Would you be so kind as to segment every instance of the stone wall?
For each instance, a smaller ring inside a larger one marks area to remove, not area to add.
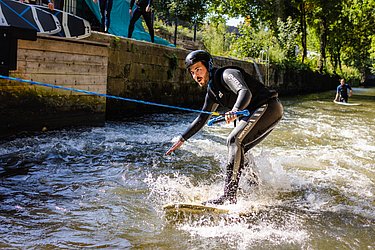
[[[110,45],[108,64],[108,86],[107,91],[112,95],[158,103],[188,107],[199,106],[201,105],[204,94],[203,90],[198,87],[192,81],[184,68],[184,59],[187,53],[186,50],[170,47],[129,39],[121,39],[110,35],[104,36],[98,33],[93,32],[89,39],[95,41],[109,43]],[[107,118],[112,119],[116,119],[126,116],[140,114],[150,112],[166,112],[165,108],[128,102],[120,101],[112,99],[107,99]]]

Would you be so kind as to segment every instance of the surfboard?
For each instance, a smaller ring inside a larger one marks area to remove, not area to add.
[[[59,21],[60,22],[62,27],[61,31],[53,35],[55,36],[81,39],[90,36],[91,32],[91,27],[90,23],[86,20],[73,14],[56,9],[55,10],[51,10],[46,6],[44,6],[34,5],[35,8],[41,9],[50,13],[56,17]]]
[[[211,206],[207,206],[199,204],[187,203],[174,203],[163,206],[163,211],[164,209],[166,219],[171,222],[195,221],[204,219],[210,221],[218,220],[224,216],[229,214],[229,210]]]
[[[252,217],[255,214],[259,213],[259,208],[253,207],[246,208],[241,211],[232,211],[225,207],[218,207],[211,205],[206,206],[201,204],[191,203],[171,203],[173,204],[168,204],[162,207],[165,213],[165,216],[168,221],[177,223],[182,222],[188,221],[213,222],[224,221],[229,223],[248,218]]]
[[[202,214],[206,213],[221,214],[228,214],[230,210],[211,206],[207,206],[199,204],[187,203],[172,203],[174,204],[170,204],[163,206],[164,211],[169,214],[181,213]]]
[[[362,104],[358,103],[348,103],[336,101],[333,102],[336,104],[347,106],[358,106]]]
[[[12,26],[16,27],[36,30],[38,33],[49,34],[53,34],[58,33],[61,29],[61,25],[58,19],[53,15],[43,10],[27,4],[22,3],[17,1],[9,0],[0,0],[0,26]]]

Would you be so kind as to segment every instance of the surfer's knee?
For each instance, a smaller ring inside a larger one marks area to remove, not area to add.
[[[239,147],[241,146],[241,142],[238,137],[234,136],[229,136],[227,139],[227,145],[228,147],[232,147],[234,146]]]

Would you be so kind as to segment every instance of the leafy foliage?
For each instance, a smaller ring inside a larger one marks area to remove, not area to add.
[[[294,61],[296,60],[296,56],[297,38],[299,34],[299,23],[294,21],[293,21],[291,17],[288,17],[286,21],[284,22],[279,18],[277,22],[278,30],[278,34],[277,39],[283,52],[285,56],[285,59],[289,61]]]
[[[168,0],[154,2],[159,17],[172,22],[176,17],[191,25],[196,22],[201,25],[200,32],[206,47],[211,53],[218,55],[228,55],[243,58],[249,57],[258,58],[264,55],[264,50],[268,53],[271,61],[284,64],[301,65],[307,65],[315,70],[348,76],[363,77],[371,71],[375,72],[375,0],[210,0],[206,1],[196,0]],[[245,22],[239,27],[239,34],[228,34],[224,25],[226,17],[245,17]],[[302,49],[297,56],[295,49],[297,45]]]

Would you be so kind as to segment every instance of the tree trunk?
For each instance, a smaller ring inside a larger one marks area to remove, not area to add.
[[[197,26],[197,22],[195,20],[194,27],[194,42],[196,42]]]
[[[327,23],[325,17],[322,17],[320,20],[319,26],[319,30],[320,48],[320,56],[319,60],[318,71],[319,73],[323,73],[324,68],[326,63],[326,54],[327,36]]]
[[[178,19],[176,16],[175,20],[175,24],[174,37],[174,44],[176,47],[177,39],[177,31],[178,23]]]
[[[301,40],[303,50],[302,51],[302,63],[304,63],[304,61],[307,56],[307,30],[306,15],[305,4],[304,0],[302,0],[300,5],[301,17],[301,31],[302,35]]]

